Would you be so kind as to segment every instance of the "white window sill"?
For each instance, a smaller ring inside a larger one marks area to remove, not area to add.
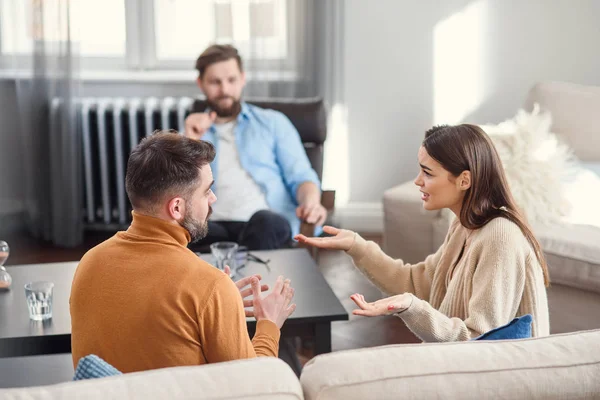
[[[98,82],[147,83],[193,84],[197,78],[197,72],[194,70],[165,70],[143,71],[114,70],[110,71],[100,71],[89,70],[80,72],[80,77],[83,82]],[[257,80],[264,81],[294,82],[299,79],[297,74],[292,71],[264,71],[254,73],[248,72],[247,77],[249,81]],[[31,71],[23,70],[14,70],[0,69],[0,80],[5,80],[26,79],[31,78]]]

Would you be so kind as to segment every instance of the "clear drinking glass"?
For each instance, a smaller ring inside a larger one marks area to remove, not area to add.
[[[229,266],[231,271],[230,274],[231,277],[235,276],[237,271],[237,264],[236,255],[238,248],[238,244],[234,242],[216,242],[210,245],[212,255],[215,260],[215,265],[219,270],[224,270],[225,265]]]
[[[0,241],[0,290],[9,288],[12,282],[12,279],[10,275],[3,266],[8,258],[10,253],[10,249],[8,245],[5,241]]]
[[[52,312],[53,290],[54,284],[51,282],[39,281],[41,282],[33,282],[25,284],[25,292],[29,313],[30,319],[37,321],[43,321],[52,318]]]

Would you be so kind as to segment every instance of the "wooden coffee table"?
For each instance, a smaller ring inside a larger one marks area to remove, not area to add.
[[[6,267],[14,280],[9,291],[0,291],[0,357],[11,357],[66,353],[71,353],[71,324],[69,308],[69,298],[72,281],[78,262],[64,262],[60,263],[36,264]],[[297,336],[315,338],[315,354],[331,352],[331,321],[348,320],[348,314],[325,280],[318,267],[306,249],[286,249],[270,251],[251,252],[262,259],[270,259],[270,272],[260,263],[250,262],[239,272],[245,276],[260,272],[264,282],[272,287],[278,276],[282,275],[290,279],[295,290],[294,301],[297,305],[296,311],[286,322],[282,330],[282,337],[292,337]],[[53,318],[43,322],[37,322],[29,319],[23,286],[28,282],[43,280],[54,282],[53,309]],[[254,335],[256,321],[251,317],[247,322],[250,335]],[[201,256],[208,260],[212,258],[210,254]]]

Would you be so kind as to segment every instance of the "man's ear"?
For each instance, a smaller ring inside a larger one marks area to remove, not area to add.
[[[196,80],[197,85],[204,94],[203,84],[202,80],[199,75]]]
[[[459,176],[456,181],[458,186],[459,190],[465,191],[469,189],[471,186],[472,181],[471,180],[471,172],[467,170],[464,170]]]
[[[185,200],[181,197],[173,197],[167,204],[167,212],[170,218],[179,221],[183,220],[185,213],[185,205],[186,207]]]

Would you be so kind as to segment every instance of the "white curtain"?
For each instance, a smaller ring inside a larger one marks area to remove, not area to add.
[[[82,203],[80,146],[76,128],[77,123],[74,102],[80,86],[78,77],[77,58],[71,40],[71,26],[69,20],[69,0],[34,0],[30,2],[17,1],[12,4],[14,26],[25,25],[29,30],[30,47],[24,52],[15,52],[13,61],[22,73],[18,75],[15,82],[22,144],[20,157],[25,179],[25,196],[24,203],[28,228],[34,236],[49,241],[58,246],[74,246],[82,242],[83,230],[81,213]],[[22,44],[14,43],[14,49]]]

